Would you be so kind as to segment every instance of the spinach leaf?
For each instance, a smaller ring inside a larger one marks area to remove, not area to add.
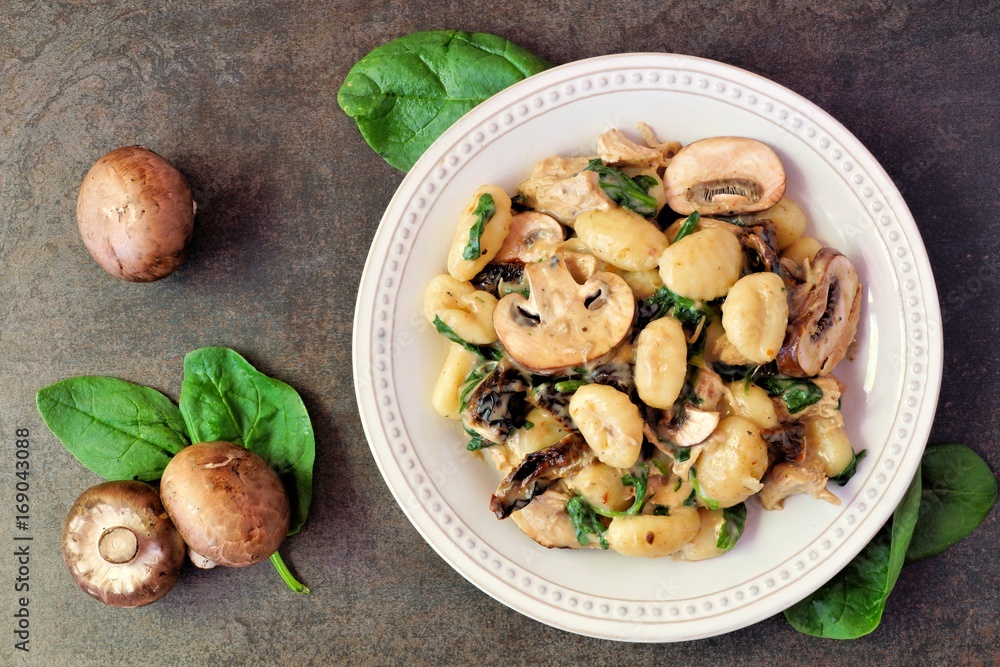
[[[706,315],[699,302],[693,299],[679,295],[663,285],[654,294],[638,302],[637,307],[638,314],[636,328],[640,330],[651,322],[670,313],[683,324],[693,328],[698,326]]]
[[[873,631],[879,624],[888,598],[897,580],[912,537],[920,506],[921,490],[921,476],[919,469],[899,506],[895,510],[892,519],[848,566],[820,589],[784,612],[787,620],[800,632],[813,636],[840,639],[851,639],[863,636]]]
[[[481,195],[473,212],[476,220],[470,229],[468,242],[463,250],[462,257],[467,260],[474,260],[479,258],[482,253],[480,243],[485,226],[492,218],[495,214],[496,208],[492,195],[485,193]]]
[[[675,243],[694,232],[700,220],[700,214],[698,211],[694,211],[686,217],[675,237],[673,243]]]
[[[178,409],[170,399],[154,389],[111,377],[83,376],[63,380],[40,390],[36,397],[37,408],[49,429],[83,465],[106,480],[158,480],[172,456],[188,445],[184,422]]]
[[[469,400],[476,387],[489,375],[497,368],[497,362],[492,361],[488,361],[473,368],[461,385],[459,395],[459,409],[460,413],[465,412],[469,405]],[[476,435],[473,431],[470,435]]]
[[[997,501],[998,493],[997,480],[985,461],[969,448],[960,444],[943,444],[930,447],[924,453],[921,464],[923,484],[919,516],[906,557],[907,564],[938,554],[970,534],[985,518]]]
[[[622,485],[634,487],[634,500],[632,506],[624,511],[607,510],[599,507],[592,507],[591,511],[602,516],[610,518],[636,515],[640,513],[647,500],[648,479],[649,469],[648,463],[639,463],[637,474],[627,473],[621,477]]]
[[[772,396],[780,396],[791,415],[797,413],[820,400],[823,396],[823,392],[819,386],[809,380],[798,378],[770,377],[759,378],[758,384]]]
[[[711,364],[711,368],[726,382],[733,382],[741,380],[745,382],[751,382],[756,370],[760,367],[753,364],[743,365],[731,365],[720,361],[716,361]]]
[[[689,480],[692,485],[694,491],[708,509],[713,510],[719,509],[719,505],[717,501],[709,498],[705,495],[697,479],[696,466],[691,466],[689,474]]]
[[[640,174],[632,177],[633,182],[641,189],[648,194],[652,188],[659,184],[659,181],[651,175],[644,174]]]
[[[374,49],[352,67],[338,93],[338,103],[346,114],[355,119],[366,142],[390,164],[406,172],[434,140],[465,113],[494,94],[513,84],[548,68],[550,64],[502,38],[489,34],[447,30],[416,32]]]
[[[439,316],[435,316],[433,323],[438,333],[468,350],[487,360],[498,361],[503,355],[502,351],[496,348],[469,343],[456,334],[453,329],[441,320]]]
[[[307,411],[297,392],[289,385],[260,373],[239,354],[229,348],[207,347],[188,353],[184,360],[184,374],[180,398],[180,410],[193,442],[224,440],[246,447],[263,458],[281,477],[289,496],[292,514],[289,535],[297,533],[306,519],[312,496],[312,472],[315,454],[314,434]]]
[[[553,385],[555,390],[556,391],[562,393],[573,393],[583,386],[590,383],[586,380],[578,379],[571,379],[557,382]]]
[[[838,475],[829,479],[829,481],[844,487],[848,482],[856,473],[859,462],[865,458],[867,454],[867,449],[854,453],[851,461],[847,467]]]
[[[743,533],[746,521],[747,511],[745,503],[740,503],[737,505],[723,509],[723,517],[724,521],[716,543],[717,548],[722,549],[727,551],[733,548]]]
[[[573,524],[578,542],[584,546],[590,543],[590,535],[595,535],[601,548],[606,550],[610,547],[605,536],[606,530],[592,507],[580,496],[575,496],[566,503],[566,510]]]
[[[601,189],[614,201],[620,205],[644,217],[651,217],[656,214],[657,200],[646,192],[647,191],[619,169],[605,165],[598,157],[589,162],[584,170],[597,173]]]

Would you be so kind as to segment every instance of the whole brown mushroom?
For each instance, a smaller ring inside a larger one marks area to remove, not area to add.
[[[186,247],[193,233],[193,220],[196,208],[189,185],[182,174],[161,156],[140,146],[118,148],[101,157],[86,174],[78,195],[77,212],[78,225],[85,245],[98,264],[113,276],[135,282],[151,282],[169,275],[184,261]]]
[[[161,598],[172,588],[178,577],[185,555],[184,542],[168,516],[155,489],[146,483],[135,481],[114,481],[101,484],[84,491],[73,505],[64,523],[62,545],[64,560],[74,580],[85,592],[108,605],[129,608],[149,604]]]
[[[164,506],[194,555],[192,559],[199,566],[197,555],[217,564],[232,567],[246,567],[268,559],[278,548],[286,536],[290,522],[290,505],[279,477],[264,460],[249,450],[228,442],[208,442],[191,445],[181,450],[165,468],[161,481],[161,495]]]

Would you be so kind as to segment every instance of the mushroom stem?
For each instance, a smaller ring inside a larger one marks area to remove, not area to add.
[[[282,579],[293,592],[301,594],[310,594],[310,589],[298,581],[290,571],[277,551],[270,556],[270,561],[278,572]]]
[[[126,527],[119,526],[104,531],[99,540],[98,547],[100,555],[105,561],[115,564],[129,563],[138,553],[138,538],[132,530]]]

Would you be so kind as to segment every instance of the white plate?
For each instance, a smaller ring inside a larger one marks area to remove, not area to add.
[[[374,456],[391,491],[418,531],[449,564],[482,590],[513,609],[549,625],[585,635],[628,641],[680,641],[720,634],[757,622],[785,609],[822,585],[856,555],[889,517],[915,472],[933,420],[941,377],[942,349],[939,306],[929,263],[912,216],[886,173],[855,137],[817,106],[769,80],[714,61],[668,54],[624,54],[586,60],[554,68],[510,88],[479,105],[440,137],[407,175],[386,210],[371,248],[360,287],[354,329],[354,376],[361,417]],[[845,487],[834,489],[844,503],[838,507],[800,495],[787,501],[785,511],[766,513],[750,502],[747,530],[734,551],[720,558],[694,563],[665,559],[643,560],[600,551],[546,550],[523,536],[510,521],[497,521],[487,506],[499,477],[488,465],[465,451],[466,439],[453,423],[436,416],[428,400],[447,347],[422,315],[422,293],[430,278],[442,272],[458,214],[477,186],[493,182],[513,192],[539,159],[555,154],[593,154],[599,133],[616,126],[633,135],[637,121],[649,123],[661,138],[686,142],[718,135],[743,135],[766,142],[777,151],[787,171],[788,192],[810,219],[809,233],[851,257],[867,286],[856,355],[838,367],[837,375],[848,384],[843,411],[854,446],[869,450],[856,477]]]

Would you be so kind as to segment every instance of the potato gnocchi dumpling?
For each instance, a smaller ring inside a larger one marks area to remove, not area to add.
[[[862,286],[849,259],[808,234],[808,212],[787,195],[784,166],[768,146],[751,138],[713,137],[684,146],[657,138],[651,127],[640,123],[637,135],[616,127],[598,138],[596,156],[550,157],[538,162],[513,193],[493,183],[476,189],[464,209],[455,211],[453,237],[442,272],[426,286],[423,308],[426,319],[451,342],[430,398],[437,414],[461,422],[469,451],[495,466],[501,479],[487,506],[500,520],[510,517],[527,537],[548,548],[609,549],[625,555],[697,561],[720,556],[737,547],[747,520],[761,516],[753,507],[777,511],[794,495],[794,502],[840,504],[829,483],[847,484],[860,462],[843,424],[842,383],[829,373],[845,355],[856,334]]]

